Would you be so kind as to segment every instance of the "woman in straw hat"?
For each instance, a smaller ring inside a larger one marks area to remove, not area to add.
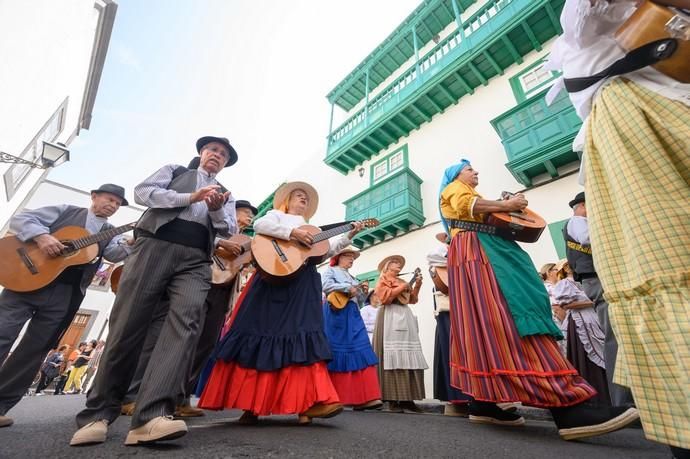
[[[376,367],[378,360],[371,346],[363,320],[360,314],[359,305],[364,303],[365,295],[358,282],[348,271],[360,254],[356,248],[349,246],[336,253],[330,260],[330,266],[322,273],[322,286],[327,299],[323,306],[325,330],[334,358],[327,366],[333,383],[343,404],[354,406],[355,410],[375,409],[381,407],[381,395]],[[350,299],[343,309],[334,308],[328,300],[328,296],[336,292],[344,294]]]
[[[256,274],[247,286],[234,311],[229,331],[220,341],[214,353],[214,364],[198,405],[205,409],[238,408],[244,410],[240,424],[255,424],[260,416],[275,414],[299,414],[299,424],[309,424],[314,417],[332,417],[342,412],[342,405],[330,378],[326,364],[333,356],[324,332],[321,293],[321,280],[314,264],[309,263],[297,273],[296,277],[285,283],[273,283]],[[274,208],[254,223],[255,233],[310,245],[314,240],[307,231],[300,229],[315,213],[318,205],[318,194],[311,185],[301,182],[291,182],[283,185],[276,191],[273,204]],[[357,223],[350,233],[331,243],[331,254],[349,245],[351,239],[362,227]]]
[[[502,201],[485,200],[475,189],[479,182],[478,174],[466,159],[459,164],[446,168],[440,188],[439,204],[443,223],[452,238],[448,256],[449,288],[451,303],[451,384],[476,398],[470,405],[470,420],[477,422],[507,425],[519,425],[525,423],[522,418],[498,409],[494,403],[519,401],[524,404],[550,409],[561,436],[566,440],[600,435],[621,428],[638,419],[637,410],[625,407],[593,407],[584,403],[596,395],[595,389],[583,379],[559,351],[556,339],[562,339],[562,333],[552,320],[549,298],[528,254],[513,241],[492,234],[482,225],[487,213],[519,211],[527,207],[527,201],[520,193]],[[474,223],[471,230],[458,228],[462,221]]]
[[[421,276],[417,276],[412,286],[398,277],[405,264],[405,258],[399,255],[391,255],[382,260],[378,266],[380,276],[375,291],[381,302],[374,332],[374,348],[379,360],[379,377],[383,400],[389,401],[389,411],[402,412],[422,412],[413,402],[425,398],[424,381],[424,370],[429,368],[422,352],[417,320],[408,304],[416,304],[422,283]],[[409,295],[409,300],[401,299],[401,294]]]

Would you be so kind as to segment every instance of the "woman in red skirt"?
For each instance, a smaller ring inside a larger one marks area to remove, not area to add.
[[[244,409],[240,424],[252,424],[258,422],[258,417],[274,414],[299,414],[299,424],[309,424],[314,417],[333,417],[344,409],[329,376],[326,364],[333,357],[323,329],[321,280],[314,264],[309,262],[288,283],[274,283],[257,274],[253,277],[236,306],[229,331],[220,341],[214,353],[215,362],[202,393],[198,406],[204,409]],[[311,185],[301,182],[283,184],[275,193],[273,209],[254,223],[254,232],[279,239],[296,241],[308,245],[313,242],[312,235],[300,228],[316,212],[319,197]],[[356,224],[352,231],[331,244],[331,254],[349,245],[351,239],[361,228],[361,224]]]
[[[440,193],[440,207],[443,224],[452,228],[448,260],[451,327],[451,385],[472,396],[475,400],[470,403],[470,419],[476,422],[503,424],[504,413],[493,403],[518,401],[528,405],[550,409],[562,438],[567,440],[599,435],[619,429],[639,418],[636,408],[620,407],[602,407],[585,403],[597,393],[577,372],[560,352],[555,339],[562,339],[562,334],[551,318],[551,308],[547,292],[528,255],[513,241],[488,233],[489,227],[482,224],[487,213],[519,211],[528,205],[523,195],[516,195],[504,201],[486,201],[474,190],[478,183],[478,174],[465,159],[459,164],[448,168],[445,172]],[[474,225],[470,231],[461,222],[470,222]]]

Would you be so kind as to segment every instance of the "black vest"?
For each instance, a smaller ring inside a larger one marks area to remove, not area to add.
[[[103,252],[111,240],[106,240],[98,243],[99,248],[97,259],[92,263],[69,268],[57,279],[77,279],[82,294],[85,294],[86,290],[90,284],[101,263]],[[66,210],[62,213],[50,227],[50,234],[64,227],[71,226],[76,226],[85,227],[88,213],[88,209],[74,206],[68,206]],[[114,228],[112,225],[106,222],[99,231],[103,231]]]
[[[137,229],[146,231],[154,235],[160,228],[176,219],[186,207],[179,207],[177,208],[148,208],[141,217],[137,224]],[[173,178],[166,188],[180,193],[192,193],[197,190],[198,172],[196,169],[188,169],[182,166],[178,166],[173,173]],[[207,251],[210,255],[213,251],[215,236],[215,230],[212,224],[210,217],[207,217],[206,226],[208,230],[208,246]],[[216,181],[214,182],[221,186],[220,192],[228,191]],[[136,229],[134,234],[137,235]]]
[[[575,280],[579,281],[584,278],[592,277],[596,276],[593,259],[591,252],[591,247],[588,245],[581,245],[574,240],[567,232],[568,220],[563,228],[563,234],[566,244],[566,256],[569,264],[574,273]]]

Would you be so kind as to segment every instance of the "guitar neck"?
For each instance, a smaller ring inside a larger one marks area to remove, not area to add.
[[[315,235],[313,239],[314,243],[326,240],[337,235],[342,234],[351,230],[353,226],[351,223],[348,223],[343,225],[324,231]]]
[[[99,242],[113,238],[113,237],[131,230],[136,226],[136,222],[114,228],[104,231],[93,234],[89,236],[74,240],[72,244],[75,249],[80,249]]]

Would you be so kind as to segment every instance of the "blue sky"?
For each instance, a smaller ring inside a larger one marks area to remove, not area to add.
[[[124,185],[131,199],[133,186],[161,166],[169,163],[186,164],[196,154],[194,143],[202,134],[227,136],[238,152],[239,163],[219,174],[219,178],[238,199],[250,199],[257,203],[265,197],[304,159],[316,153],[324,155],[330,108],[325,95],[402,21],[418,4],[417,0],[280,1],[276,0],[116,0],[119,6],[90,130],[83,130],[72,145],[71,161],[52,171],[49,178],[82,189],[91,189],[106,181]]]

